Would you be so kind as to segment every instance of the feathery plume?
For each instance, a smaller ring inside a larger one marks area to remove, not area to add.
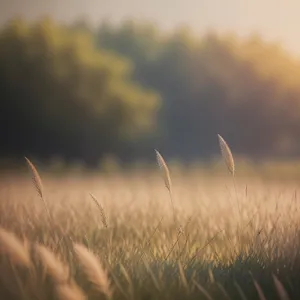
[[[84,272],[88,278],[90,282],[94,284],[95,287],[109,299],[112,297],[112,292],[108,275],[106,271],[102,266],[100,262],[95,255],[84,246],[80,244],[75,243],[74,248],[76,255]]]
[[[164,159],[160,153],[156,150],[155,150],[157,162],[159,166],[163,173],[163,176],[166,188],[171,192],[171,187],[172,189],[170,174],[168,167]]]
[[[41,245],[36,245],[36,247],[35,247],[40,258],[42,263],[46,269],[48,273],[52,278],[55,282],[57,284],[63,284],[67,282],[69,277],[69,272],[68,267],[63,264],[52,252],[45,247]]]
[[[69,268],[64,264],[49,250],[45,247],[41,245],[36,245],[37,254],[38,253],[42,263],[46,269],[48,274],[50,275],[55,284],[56,294],[57,292],[58,299],[65,300],[86,300],[86,297],[82,291],[74,281],[74,280],[69,278]]]
[[[49,219],[51,219],[51,217],[47,202],[46,201],[43,192],[43,187],[41,178],[37,170],[32,162],[26,157],[25,158],[30,169],[32,173],[32,177],[33,183],[38,193],[44,204],[45,209],[48,215]]]
[[[21,242],[13,233],[9,232],[4,229],[0,228],[0,253],[7,255],[15,264],[29,268],[31,264],[31,262],[28,248],[23,244]]]
[[[56,288],[56,292],[60,300],[86,300],[87,298],[84,294],[82,290],[79,288],[77,284],[73,283],[71,284],[67,284],[57,285]]]
[[[43,199],[43,187],[41,178],[37,170],[32,162],[26,157],[25,158],[30,169],[32,173],[32,177],[33,183],[40,197]]]
[[[230,173],[234,176],[235,170],[235,166],[233,156],[231,151],[227,143],[223,138],[222,136],[218,134],[219,143],[222,155],[223,158]]]

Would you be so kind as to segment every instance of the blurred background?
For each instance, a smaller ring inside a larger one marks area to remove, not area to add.
[[[155,161],[154,148],[158,149],[166,159],[186,163],[213,161],[219,153],[217,134],[221,134],[227,141],[236,157],[253,161],[296,161],[300,156],[300,57],[299,20],[300,2],[295,0],[151,0],[59,0],[2,0],[0,10],[0,108],[1,164],[3,168],[19,162],[26,156],[44,163],[67,165],[78,163],[90,168],[97,168],[105,163],[127,165]]]

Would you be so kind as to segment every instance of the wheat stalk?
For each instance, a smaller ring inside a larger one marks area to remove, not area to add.
[[[112,299],[112,293],[111,284],[107,272],[103,267],[95,255],[84,246],[75,242],[74,248],[76,255],[82,268],[88,279],[96,288],[96,289],[107,297],[107,299]]]
[[[229,171],[232,175],[233,177],[235,173],[235,165],[232,153],[227,143],[223,138],[222,136],[218,134],[219,143],[222,155],[222,156]]]
[[[26,157],[25,158],[25,159],[32,173],[32,177],[33,183],[38,193],[41,198],[42,200],[43,198],[43,187],[41,178],[36,168],[32,162]]]
[[[32,173],[32,178],[34,186],[38,194],[44,203],[45,209],[50,219],[51,219],[51,217],[49,209],[46,201],[44,195],[43,190],[43,186],[41,178],[36,168],[32,162],[26,157],[25,158],[25,159]]]
[[[9,232],[4,229],[0,228],[0,251],[1,253],[6,255],[17,265],[29,268],[31,266],[31,262],[28,247],[27,247],[23,244],[21,242],[13,233]]]
[[[105,212],[102,205],[100,204],[94,195],[90,193],[90,195],[93,200],[99,209],[100,212],[101,220],[102,223],[105,228],[108,228],[107,220]]]

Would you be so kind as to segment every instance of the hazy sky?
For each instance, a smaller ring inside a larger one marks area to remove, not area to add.
[[[154,22],[165,28],[169,28],[175,25],[186,24],[201,32],[209,28],[212,28],[223,31],[233,31],[243,35],[256,31],[262,33],[267,39],[282,41],[286,47],[300,55],[300,0],[150,0],[148,1],[142,0],[49,0],[0,0],[0,21],[3,22],[16,15],[20,15],[30,19],[35,19],[43,15],[47,14],[61,21],[68,22],[80,17],[85,17],[95,24],[104,18],[108,18],[114,21],[119,21],[125,18],[146,19]]]

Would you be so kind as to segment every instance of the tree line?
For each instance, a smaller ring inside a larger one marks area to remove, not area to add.
[[[235,153],[256,158],[266,157],[295,156],[300,154],[300,78],[300,61],[289,54],[281,45],[267,42],[257,35],[242,39],[232,35],[219,35],[210,31],[200,37],[187,28],[178,28],[170,32],[163,32],[152,24],[127,21],[117,26],[106,22],[93,29],[83,22],[66,25],[59,24],[48,18],[32,23],[19,19],[14,19],[2,28],[0,34],[0,131],[2,143],[0,153],[3,157],[35,156],[44,159],[59,156],[67,160],[80,159],[92,166],[106,154],[113,154],[125,161],[153,157],[153,148],[157,148],[167,156],[188,160],[213,157],[218,151],[216,134],[220,133],[229,143]]]

